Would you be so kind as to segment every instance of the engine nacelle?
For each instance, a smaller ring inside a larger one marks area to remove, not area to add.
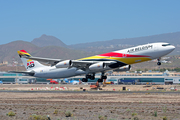
[[[72,61],[70,60],[66,60],[61,62],[60,62],[55,65],[57,69],[58,68],[66,68],[72,65]]]
[[[89,65],[89,70],[93,70],[91,71],[96,70],[104,69],[105,65],[105,63],[101,62],[97,63],[96,63],[90,66]]]
[[[112,70],[118,72],[125,71],[129,71],[131,69],[131,65],[127,65],[125,66],[124,66],[114,70]]]

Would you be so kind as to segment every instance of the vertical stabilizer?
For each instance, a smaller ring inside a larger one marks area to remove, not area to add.
[[[27,71],[31,71],[39,67],[43,67],[45,65],[43,65],[37,61],[33,60],[29,59],[31,58],[28,59],[27,57],[31,57],[31,55],[24,50],[19,50],[21,51],[17,51],[25,67]],[[24,55],[25,57],[23,57]]]

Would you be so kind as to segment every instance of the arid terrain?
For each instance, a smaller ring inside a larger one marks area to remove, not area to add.
[[[0,120],[48,120],[47,116],[48,114],[51,120],[134,120],[132,119],[141,120],[162,120],[167,118],[169,120],[180,120],[180,91],[168,92],[161,91],[163,92],[151,92],[150,89],[148,93],[146,87],[146,92],[133,92],[125,91],[127,92],[118,91],[110,92],[109,93],[107,89],[103,92],[99,91],[93,93],[89,91],[81,92],[83,90],[81,89],[74,91],[71,90],[72,85],[67,86],[68,89],[61,92],[52,92],[56,90],[51,90],[44,92],[46,90],[37,90],[37,88],[46,88],[48,85],[0,85]],[[116,89],[117,86],[108,86],[105,88]],[[35,88],[32,90],[21,91],[26,89]],[[57,87],[59,85],[54,85],[52,89]],[[70,90],[73,92],[65,92]],[[10,92],[12,91],[20,91],[18,92]],[[141,87],[137,85],[136,88]],[[75,86],[78,88],[80,86]]]

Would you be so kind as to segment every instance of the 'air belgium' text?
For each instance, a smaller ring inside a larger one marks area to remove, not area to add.
[[[153,45],[149,45],[145,46],[142,46],[130,49],[126,52],[129,52],[130,53],[144,50],[151,49],[153,48]]]

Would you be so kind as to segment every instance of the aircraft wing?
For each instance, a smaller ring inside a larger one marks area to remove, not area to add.
[[[72,63],[68,65],[70,65],[69,68],[73,67],[77,67],[76,68],[84,70],[90,66],[90,65],[95,64],[101,62],[105,63],[105,65],[108,65],[106,66],[116,63],[116,61],[89,61],[75,60],[64,60],[66,61],[59,59],[44,58],[40,57],[24,56],[22,57],[29,59],[34,60],[48,64],[51,64],[51,66],[61,64],[65,65],[63,64],[66,62]]]
[[[72,67],[82,68],[87,67],[91,65],[99,62],[103,62],[107,65],[109,65],[117,62],[115,61],[89,61],[75,60],[71,60],[72,63],[71,66]],[[51,66],[55,65],[60,62],[64,62],[63,61],[62,59],[53,59],[49,58],[35,57],[29,56],[31,57],[27,56],[22,56],[25,58],[29,59],[34,60],[48,64],[51,64]]]
[[[45,58],[39,57],[35,57],[29,56],[31,57],[23,56],[25,58],[29,59],[34,60],[48,64],[52,64],[50,65],[52,66],[56,64],[61,61],[63,61],[61,59],[57,59]]]

